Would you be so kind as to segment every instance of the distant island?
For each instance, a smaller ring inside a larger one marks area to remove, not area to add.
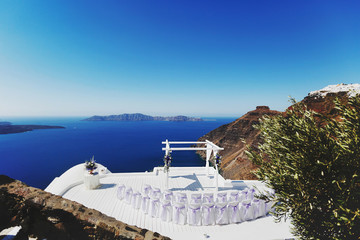
[[[66,127],[58,126],[39,125],[14,125],[9,122],[0,122],[0,134],[6,134],[19,133],[31,131],[37,129],[59,129],[64,128]]]
[[[122,114],[118,115],[100,116],[93,116],[89,118],[83,119],[83,121],[169,121],[180,122],[193,121],[191,122],[198,121],[203,121],[203,119],[184,116],[163,117],[157,116],[152,116],[146,115],[139,113],[135,113],[133,114]]]

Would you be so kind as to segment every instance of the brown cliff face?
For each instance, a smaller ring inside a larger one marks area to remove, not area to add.
[[[238,119],[228,124],[221,126],[205,135],[200,138],[199,141],[209,140],[221,147],[223,147],[225,151],[220,152],[222,159],[222,163],[221,165],[223,177],[229,179],[256,179],[255,175],[251,172],[257,168],[247,157],[244,150],[247,150],[246,144],[256,148],[261,140],[259,130],[254,129],[253,125],[258,124],[260,119],[265,115],[272,116],[283,114],[282,112],[270,110],[268,106],[258,106],[255,111],[251,111]],[[346,104],[348,100],[348,92],[344,91],[339,92],[330,92],[325,95],[310,94],[302,100],[302,101],[309,109],[325,115],[332,118],[338,118],[336,111],[334,101],[337,97],[341,103]],[[204,153],[200,152],[198,153],[205,159]]]
[[[254,129],[253,125],[259,123],[259,119],[266,115],[271,116],[281,114],[281,112],[271,110],[266,106],[259,106],[254,110],[249,112],[238,119],[228,124],[219,127],[200,138],[199,141],[208,140],[225,149],[221,152],[222,160],[221,168],[223,177],[229,179],[257,179],[251,172],[257,168],[246,156],[245,151],[247,147],[246,144],[256,147],[260,141],[259,132],[258,130]],[[204,157],[203,153],[199,152],[202,157]]]

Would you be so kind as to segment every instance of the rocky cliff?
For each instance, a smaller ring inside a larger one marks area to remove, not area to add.
[[[220,153],[223,157],[221,166],[222,170],[222,174],[225,178],[232,179],[257,179],[252,173],[257,167],[250,162],[245,153],[246,145],[243,141],[244,141],[249,145],[255,147],[258,145],[261,140],[259,136],[259,131],[254,129],[253,125],[258,123],[260,118],[261,118],[265,115],[272,116],[282,114],[281,112],[271,110],[265,106],[258,106],[255,111],[251,111],[233,122],[222,126],[201,137],[199,141],[207,139],[224,148],[225,150]],[[309,93],[302,101],[309,109],[323,114],[329,117],[337,118],[337,116],[334,101],[336,97],[343,103],[347,103],[348,97],[360,93],[360,84],[339,84],[337,85],[331,85],[319,90]],[[204,158],[206,157],[200,152],[198,153]]]
[[[256,179],[256,177],[250,172],[256,168],[247,157],[244,151],[246,150],[246,145],[257,146],[260,140],[259,133],[260,132],[252,127],[260,121],[258,120],[265,115],[272,116],[280,114],[282,112],[271,110],[266,106],[258,106],[256,109],[247,113],[238,119],[228,124],[222,126],[208,133],[200,138],[199,141],[209,140],[219,146],[225,149],[221,152],[222,158],[222,163],[221,165],[223,177],[230,179]],[[202,157],[204,157],[203,153],[199,152]]]
[[[28,239],[28,235],[40,239],[57,239],[61,240],[96,239],[139,239],[137,240],[146,239],[150,240],[163,239],[169,239],[158,234],[147,230],[128,225],[105,215],[96,210],[87,208],[76,202],[71,201],[36,188],[30,187],[23,183],[0,174],[0,230],[13,226],[21,226],[21,229],[14,239]]]

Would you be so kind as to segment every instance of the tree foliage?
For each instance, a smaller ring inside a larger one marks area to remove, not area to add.
[[[293,233],[303,239],[360,239],[360,133],[360,96],[349,98],[348,104],[342,104],[336,100],[334,105],[338,115],[337,120],[307,109],[302,103],[297,103],[293,100],[294,105],[284,116],[264,117],[256,128],[260,130],[263,141],[257,151],[251,150],[247,153],[249,157],[259,168],[256,173],[257,177],[264,182],[271,188],[275,190],[275,194],[271,195],[262,194],[261,198],[275,202],[274,216],[278,220],[289,217],[294,227]]]

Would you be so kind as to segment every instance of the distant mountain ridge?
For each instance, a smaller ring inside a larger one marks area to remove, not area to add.
[[[177,122],[194,121],[204,121],[200,118],[196,118],[179,115],[180,116],[167,117],[155,116],[145,115],[140,113],[136,113],[132,114],[125,113],[125,114],[116,115],[102,116],[98,116],[96,115],[89,118],[83,119],[83,121],[173,121]]]

